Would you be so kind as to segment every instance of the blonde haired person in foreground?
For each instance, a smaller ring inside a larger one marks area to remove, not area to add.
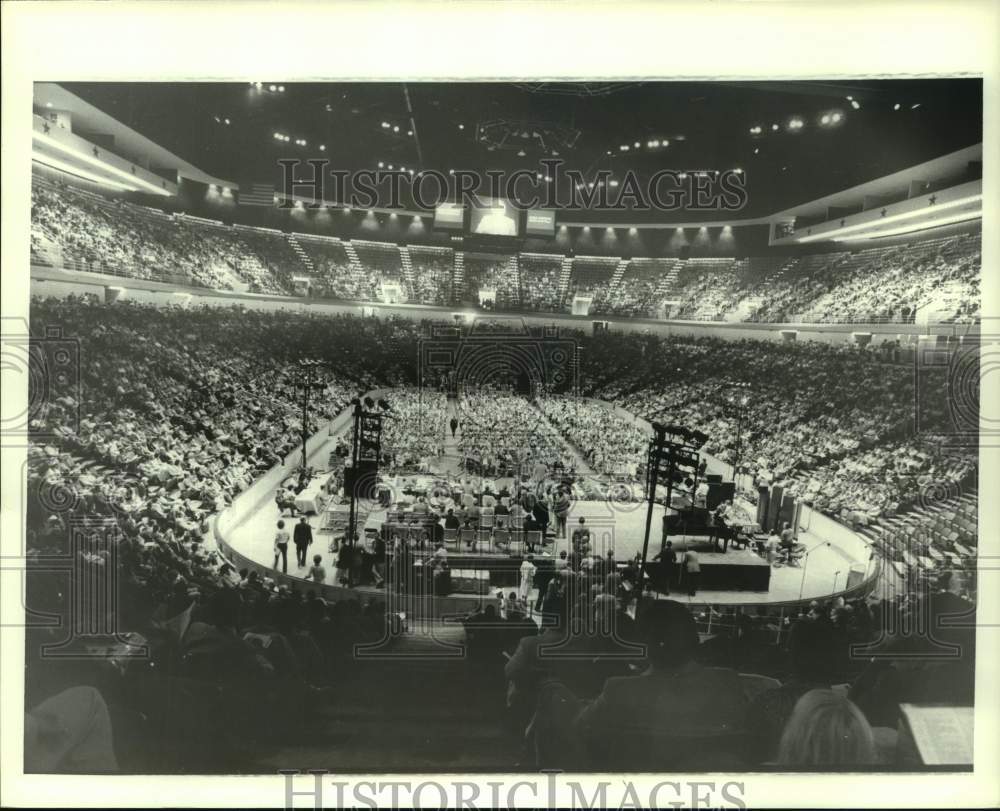
[[[858,707],[846,697],[828,689],[816,689],[808,692],[799,699],[781,737],[777,760],[778,765],[796,767],[861,766],[878,764],[880,760],[873,730]]]

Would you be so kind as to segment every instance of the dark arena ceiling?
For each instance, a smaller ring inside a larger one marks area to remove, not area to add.
[[[978,79],[916,79],[910,80],[792,81],[749,82],[283,83],[277,80],[227,83],[62,83],[67,89],[212,175],[233,180],[278,178],[278,158],[327,158],[332,168],[354,171],[392,165],[412,170],[544,170],[539,160],[556,157],[587,176],[607,168],[613,181],[628,169],[645,178],[662,169],[685,171],[740,169],[745,172],[748,201],[738,218],[762,217],[982,141],[982,82]],[[613,218],[606,212],[579,211],[573,218],[598,222]],[[620,220],[643,220],[658,214],[621,211]]]

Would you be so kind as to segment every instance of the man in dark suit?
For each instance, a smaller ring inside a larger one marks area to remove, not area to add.
[[[296,548],[297,564],[299,568],[304,568],[306,564],[308,547],[313,543],[312,529],[308,521],[308,517],[303,515],[300,520],[299,524],[295,525],[293,540]]]
[[[608,678],[596,700],[585,704],[577,699],[564,685],[550,682],[540,693],[534,731],[539,768],[597,768],[613,771],[656,771],[718,767],[738,768],[745,744],[747,703],[737,671],[727,668],[704,667],[695,661],[699,639],[693,616],[685,605],[671,600],[656,600],[647,605],[638,624],[638,637],[646,645],[648,668],[640,675]]]

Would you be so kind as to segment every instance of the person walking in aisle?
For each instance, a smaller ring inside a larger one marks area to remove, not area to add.
[[[273,568],[277,570],[278,566],[279,556],[282,562],[282,569],[283,573],[287,574],[287,554],[289,538],[289,533],[284,529],[285,525],[283,520],[277,521],[277,530],[274,540],[274,561]]]
[[[313,543],[312,529],[307,516],[303,515],[300,520],[299,524],[295,525],[293,538],[296,549],[297,564],[300,569],[306,567],[308,547]]]

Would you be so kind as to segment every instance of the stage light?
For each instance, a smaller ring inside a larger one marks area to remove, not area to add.
[[[620,151],[625,152],[629,151],[629,146],[627,145],[623,145],[620,147]]]
[[[397,133],[398,133],[400,129],[398,125],[397,125],[393,127],[393,131]]]
[[[678,175],[679,179],[683,180],[687,179],[688,175],[686,172],[682,172]],[[679,228],[678,228],[677,230],[683,230]]]
[[[412,176],[414,175],[414,170],[412,169],[409,170],[409,175]]]
[[[901,109],[901,105],[899,103],[895,103],[893,109],[895,111],[897,111]]]
[[[755,154],[759,154],[759,148],[754,148],[753,153]]]
[[[853,101],[853,96],[849,95],[844,98],[849,101]]]
[[[780,127],[779,126],[778,124],[772,124],[772,128],[771,126],[772,131],[778,131]]]
[[[860,109],[860,105],[859,102],[855,101],[851,101],[851,105],[853,109],[858,110]]]
[[[607,150],[606,154],[609,156],[611,156],[613,154],[612,151],[613,150]]]
[[[46,105],[44,105],[48,108],[52,108],[53,104],[50,102],[46,102]]]
[[[320,144],[322,145],[319,145],[319,150],[321,151],[325,151],[326,148],[325,145]]]
[[[546,175],[545,177],[545,181],[550,183],[552,182],[552,178],[550,176]]]
[[[831,121],[831,116],[828,114],[824,114],[821,118],[820,120],[822,125],[828,125]]]
[[[282,135],[281,133],[275,132],[273,137],[276,139],[281,140],[283,136]]]
[[[404,172],[406,171],[406,167],[405,166],[401,166],[400,169],[400,171]]]
[[[639,143],[638,141],[634,143],[634,146],[636,149],[640,148],[640,141]]]
[[[406,135],[411,137],[413,136],[413,132],[412,130],[408,130]]]
[[[618,187],[619,183],[620,182],[614,179],[610,181],[610,186],[613,187]]]
[[[921,103],[915,103],[911,105],[910,109],[913,110],[917,109],[917,108],[921,107]]]
[[[458,124],[458,129],[460,130],[464,130],[464,124]]]
[[[838,112],[839,113],[833,113],[831,117],[832,124],[833,123],[838,123],[842,118],[842,114]]]
[[[382,121],[384,122],[381,122],[381,127],[385,129],[389,129],[391,125],[387,122]]]
[[[455,174],[455,170],[454,169],[450,169],[449,171],[449,175],[453,175]]]
[[[735,174],[741,174],[743,173],[743,169],[739,167],[737,167],[732,170]]]
[[[285,88],[283,85],[279,85],[278,88],[278,92],[282,92],[282,94],[285,90]]]
[[[792,130],[797,130],[803,128],[803,121],[799,118],[791,118],[788,124],[788,128]]]
[[[226,125],[230,125],[230,119],[227,118],[223,120]]]
[[[393,165],[391,164],[389,164],[387,168],[391,171],[392,169],[393,171]]]
[[[291,136],[285,135],[283,139],[285,142],[289,142],[291,140],[290,137]]]
[[[276,92],[277,90],[277,86],[272,84],[272,85],[269,86],[269,90],[272,92]]]
[[[761,134],[762,130],[761,126],[755,125],[749,129],[750,134],[757,135]]]

